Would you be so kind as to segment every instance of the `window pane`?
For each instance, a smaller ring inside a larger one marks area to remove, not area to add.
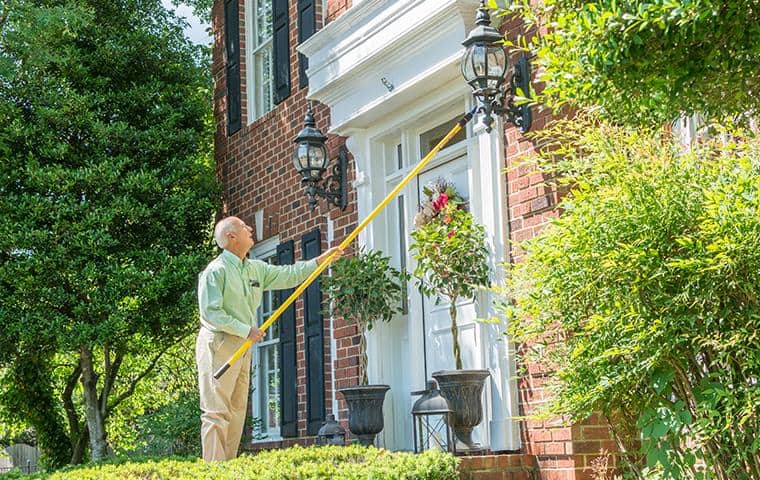
[[[280,411],[279,390],[279,362],[277,345],[273,345],[269,347],[267,352],[269,369],[268,374],[268,428],[277,428],[280,423],[279,415]]]
[[[455,125],[459,119],[459,115],[450,120],[427,131],[420,135],[420,154],[422,158],[433,149],[449,132]],[[446,147],[453,145],[466,139],[466,129],[463,128],[450,140]]]
[[[279,377],[280,373],[279,358],[279,326],[277,320],[267,329],[265,338],[256,345],[258,352],[258,362],[256,387],[257,391],[258,407],[261,423],[261,432],[263,436],[275,435],[279,432],[280,414]],[[259,326],[263,324],[273,313],[277,306],[274,297],[274,292],[266,291],[262,295],[262,301],[257,313]],[[265,262],[276,265],[276,255],[266,258],[260,258]]]
[[[272,48],[271,44],[263,50],[263,66],[261,79],[263,107],[262,114],[268,112],[272,109],[273,92],[271,75],[272,71]]]
[[[256,46],[260,45],[272,37],[272,0],[257,0],[256,9],[257,39]]]
[[[256,85],[256,102],[259,107],[257,111],[257,118],[268,112],[272,109],[272,95],[271,66],[271,44],[257,52],[255,61]]]

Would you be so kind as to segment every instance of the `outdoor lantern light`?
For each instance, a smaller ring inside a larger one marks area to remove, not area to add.
[[[502,43],[503,36],[491,25],[490,16],[485,4],[485,0],[481,0],[476,19],[476,26],[464,41],[465,52],[462,58],[461,68],[463,76],[472,89],[476,100],[480,106],[478,111],[484,115],[483,122],[488,132],[492,130],[493,119],[492,114],[505,115],[508,121],[521,128],[523,132],[529,130],[531,122],[531,113],[528,105],[514,105],[514,97],[519,94],[524,97],[528,96],[530,88],[530,78],[529,63],[525,57],[518,58],[509,81],[509,99],[506,94],[505,75],[507,71],[507,57]]]
[[[435,449],[456,453],[456,442],[453,429],[453,412],[449,406],[447,401],[440,393],[435,380],[427,380],[427,390],[412,392],[412,395],[423,395],[414,404],[412,409],[414,448],[415,454],[426,450]]]
[[[302,182],[306,187],[306,191],[312,210],[317,205],[316,195],[324,198],[330,203],[343,209],[347,207],[347,151],[345,146],[341,146],[336,164],[334,165],[332,175],[323,180],[322,175],[328,168],[329,160],[325,143],[327,138],[317,127],[310,107],[304,119],[304,127],[294,140],[297,145],[293,155],[293,164],[302,177]]]
[[[317,436],[317,445],[338,445],[342,446],[346,445],[346,439],[347,435],[345,430],[335,419],[333,414],[328,414],[325,422],[319,430]]]

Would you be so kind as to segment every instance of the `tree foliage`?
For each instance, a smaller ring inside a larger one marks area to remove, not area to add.
[[[213,127],[207,53],[186,41],[179,22],[163,9],[159,0],[110,2],[91,0],[30,1],[11,0],[0,6],[0,285],[0,363],[4,388],[0,398],[3,413],[20,416],[35,427],[42,452],[53,465],[82,460],[87,439],[95,460],[106,454],[105,421],[122,400],[128,398],[165,352],[196,324],[194,285],[196,275],[211,254],[209,228],[219,200],[211,153]]]
[[[552,398],[546,411],[579,420],[600,411],[618,433],[618,440],[626,445],[625,430],[638,431],[647,467],[669,478],[696,478],[739,479],[760,478],[759,408],[760,402],[760,248],[760,140],[735,131],[682,153],[680,145],[652,130],[611,126],[592,116],[563,121],[538,136],[548,146],[534,162],[541,171],[557,176],[572,189],[561,203],[562,214],[536,238],[525,243],[525,260],[511,268],[511,302],[504,307],[513,319],[509,332],[514,340],[530,346],[529,359],[555,368]],[[634,458],[629,458],[635,471],[642,472]],[[707,475],[695,465],[705,463]]]
[[[194,331],[172,347],[163,355],[153,371],[138,384],[133,395],[123,401],[113,412],[108,424],[108,435],[109,443],[117,455],[131,457],[173,455],[188,455],[197,456],[201,455],[200,417],[201,413],[195,359],[195,344],[196,336]]]
[[[541,81],[547,82],[539,100],[556,107],[567,103],[583,107],[600,107],[602,112],[617,122],[642,125],[669,122],[684,114],[700,113],[712,118],[737,115],[747,112],[757,113],[760,101],[760,6],[755,1],[657,0],[648,2],[617,0],[549,0],[538,2],[524,1],[514,5],[512,11],[523,16],[533,32],[541,32],[529,41],[517,42],[537,55]]]
[[[343,316],[347,320],[356,322],[360,335],[360,378],[363,385],[368,384],[365,332],[371,330],[377,321],[389,322],[394,316],[402,311],[402,297],[405,293],[402,286],[407,279],[407,274],[390,266],[390,258],[378,251],[361,249],[356,256],[341,258],[332,265],[330,277],[324,277],[322,281],[331,304],[333,315]]]

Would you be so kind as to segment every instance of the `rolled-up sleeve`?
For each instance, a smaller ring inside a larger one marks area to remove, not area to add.
[[[299,261],[292,265],[284,265],[280,266],[264,264],[263,287],[266,290],[272,290],[290,288],[294,288],[311,275],[317,268],[317,264],[316,260],[310,260],[308,261]]]
[[[205,321],[216,330],[245,338],[248,334],[251,327],[232,316],[224,309],[223,289],[224,281],[224,272],[221,270],[212,270],[205,271],[200,275],[198,287],[199,308],[201,317]]]

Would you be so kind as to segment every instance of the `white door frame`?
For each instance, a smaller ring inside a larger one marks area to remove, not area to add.
[[[469,95],[458,80],[405,106],[405,110],[382,116],[384,121],[375,122],[371,128],[340,130],[340,134],[347,136],[347,145],[354,158],[357,176],[353,186],[357,189],[358,219],[365,218],[386,195],[389,182],[398,181],[413,167],[408,160],[419,160],[418,143],[419,134],[458,114],[463,114],[468,107]],[[406,350],[410,352],[417,348],[416,338],[422,330],[422,322],[414,312],[421,312],[421,301],[412,280],[408,286],[410,298],[406,332],[399,338],[398,325],[379,325],[369,334],[368,345],[370,382],[392,384],[385,406],[386,430],[379,438],[380,445],[395,449],[411,449],[411,391],[423,388],[425,377],[424,355],[409,355],[403,359],[386,352],[398,352],[398,343],[407,342]],[[463,145],[442,151],[431,163],[432,168],[466,152],[471,171],[470,180],[470,206],[475,218],[486,226],[494,280],[504,278],[500,264],[506,259],[505,240],[508,234],[505,213],[504,145],[498,132],[503,132],[503,125],[498,120],[491,134],[485,132],[482,125],[468,126],[468,139]],[[494,451],[515,450],[520,449],[519,428],[516,419],[518,411],[514,353],[502,333],[504,325],[478,323],[479,343],[484,346],[479,353],[481,365],[492,372],[484,393],[485,420],[482,425],[484,442]],[[383,211],[359,236],[358,242],[368,248],[388,250],[388,213]],[[385,157],[389,140],[400,137],[405,164],[404,169],[386,176]],[[405,196],[407,236],[406,245],[417,203],[417,184],[414,180],[400,192]],[[480,293],[476,302],[478,319],[495,317],[491,293]],[[399,371],[403,371],[404,384],[398,384]],[[407,257],[407,268],[414,269],[413,260]]]

